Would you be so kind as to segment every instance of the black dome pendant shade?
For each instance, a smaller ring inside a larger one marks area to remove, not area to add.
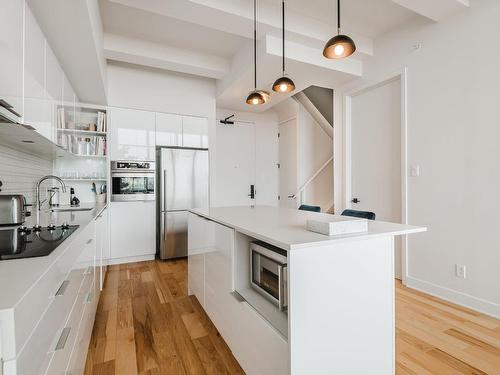
[[[258,105],[263,104],[267,102],[269,98],[269,94],[265,91],[257,89],[257,57],[256,53],[257,48],[256,43],[257,43],[256,38],[256,0],[254,0],[254,90],[247,96],[246,103],[250,105]]]
[[[276,92],[285,93],[289,93],[295,90],[295,85],[292,79],[286,76],[285,69],[285,4],[284,0],[282,2],[282,68],[283,76],[277,79],[274,83],[272,89]]]
[[[341,59],[347,57],[351,55],[355,52],[356,48],[354,41],[350,37],[346,35],[341,34],[340,27],[340,0],[338,0],[337,5],[337,26],[338,34],[330,39],[326,44],[323,51],[323,55],[327,58],[332,59]]]

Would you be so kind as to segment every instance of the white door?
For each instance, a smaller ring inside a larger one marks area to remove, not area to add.
[[[401,80],[397,79],[363,92],[352,98],[351,148],[351,205],[352,209],[371,211],[375,212],[377,220],[402,223],[402,183],[401,168],[402,164],[401,143]],[[397,278],[401,278],[401,240],[398,236],[395,245],[395,270]]]
[[[279,203],[280,207],[297,209],[297,197],[296,195],[298,186],[297,185],[297,119],[292,119],[279,125],[279,162],[280,166],[279,171],[279,194],[280,198]]]
[[[235,122],[235,125],[229,125],[217,124],[216,131],[216,186],[217,190],[216,197],[218,206],[246,206],[255,204],[258,193],[258,187],[255,186],[255,159],[255,125],[246,123]],[[251,198],[251,185],[255,190],[255,196]]]

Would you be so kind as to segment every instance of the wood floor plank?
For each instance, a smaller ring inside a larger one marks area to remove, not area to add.
[[[195,297],[187,295],[187,261],[182,259],[165,262],[153,261],[117,265],[109,267],[97,311],[85,369],[85,375],[138,375],[245,374],[228,346]],[[500,375],[500,321],[474,311],[405,287],[400,282],[396,282],[396,375]]]

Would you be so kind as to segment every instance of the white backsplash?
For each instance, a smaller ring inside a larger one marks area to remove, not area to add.
[[[35,186],[37,181],[42,177],[46,175],[52,174],[53,162],[48,159],[43,159],[37,156],[22,152],[0,145],[0,180],[4,184],[0,187],[1,191],[0,194],[24,194],[28,203],[33,203],[35,194]]]

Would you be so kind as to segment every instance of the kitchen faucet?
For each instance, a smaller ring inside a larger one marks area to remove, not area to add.
[[[37,182],[36,187],[36,204],[37,212],[39,212],[41,208],[42,203],[40,200],[40,184],[46,180],[51,179],[57,180],[61,185],[62,187],[62,192],[66,192],[66,186],[63,180],[60,178],[54,175],[48,175],[43,177]]]

